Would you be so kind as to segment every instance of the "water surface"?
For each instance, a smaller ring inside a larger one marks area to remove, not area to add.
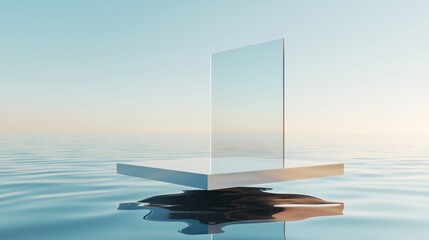
[[[209,235],[189,235],[178,232],[187,227],[186,223],[178,221],[151,221],[143,219],[150,211],[123,211],[118,209],[121,203],[133,202],[161,195],[178,194],[190,188],[135,178],[116,174],[116,162],[130,163],[144,161],[208,157],[208,136],[204,135],[1,135],[0,143],[0,239],[203,239],[301,239],[429,239],[429,137],[421,135],[291,135],[287,137],[286,158],[308,161],[332,162],[337,161],[345,163],[345,176],[264,185],[256,187],[272,187],[271,193],[308,195],[330,201],[344,203],[343,215],[314,217],[298,221],[234,224],[223,227],[224,233]]]

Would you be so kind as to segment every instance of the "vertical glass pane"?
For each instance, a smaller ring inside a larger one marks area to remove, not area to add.
[[[282,168],[283,164],[284,98],[284,43],[283,39],[273,41],[212,54],[211,65],[211,82],[212,86],[211,115],[211,161],[212,173],[236,172]]]

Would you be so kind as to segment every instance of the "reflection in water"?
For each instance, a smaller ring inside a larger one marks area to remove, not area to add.
[[[158,221],[179,221],[187,223],[189,226],[180,231],[185,234],[205,234],[222,233],[222,228],[227,225],[249,223],[256,223],[280,221],[296,221],[314,217],[323,216],[342,215],[344,204],[339,202],[329,202],[312,196],[295,194],[278,194],[265,192],[270,188],[249,188],[240,187],[218,190],[187,190],[182,193],[178,194],[161,195],[152,197],[133,203],[121,203],[117,210],[150,210],[150,213],[145,216],[145,220]]]

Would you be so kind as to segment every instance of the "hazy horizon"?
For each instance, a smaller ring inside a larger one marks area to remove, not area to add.
[[[210,129],[209,109],[210,105],[210,54],[243,46],[284,38],[286,43],[286,134],[305,134],[388,134],[392,133],[429,134],[429,128],[429,37],[429,1],[369,1],[347,2],[337,0],[327,1],[219,1],[213,2],[191,1],[90,1],[58,2],[52,1],[0,2],[0,134],[16,133],[133,134],[208,133]]]

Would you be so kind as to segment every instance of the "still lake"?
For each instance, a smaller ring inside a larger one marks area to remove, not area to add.
[[[344,203],[343,215],[313,217],[297,221],[233,224],[223,227],[224,233],[202,235],[191,235],[181,232],[188,225],[182,221],[154,221],[144,218],[150,212],[145,209],[121,209],[120,205],[160,195],[180,193],[191,188],[125,176],[116,174],[116,162],[135,163],[145,161],[209,157],[209,140],[208,135],[15,135],[0,135],[0,240],[29,239],[235,239],[400,239],[429,239],[429,136],[425,135],[288,135],[286,142],[286,164],[288,158],[306,161],[345,162],[345,175],[326,178],[261,185],[256,187],[272,188],[267,192],[287,194],[303,194],[329,201]]]

